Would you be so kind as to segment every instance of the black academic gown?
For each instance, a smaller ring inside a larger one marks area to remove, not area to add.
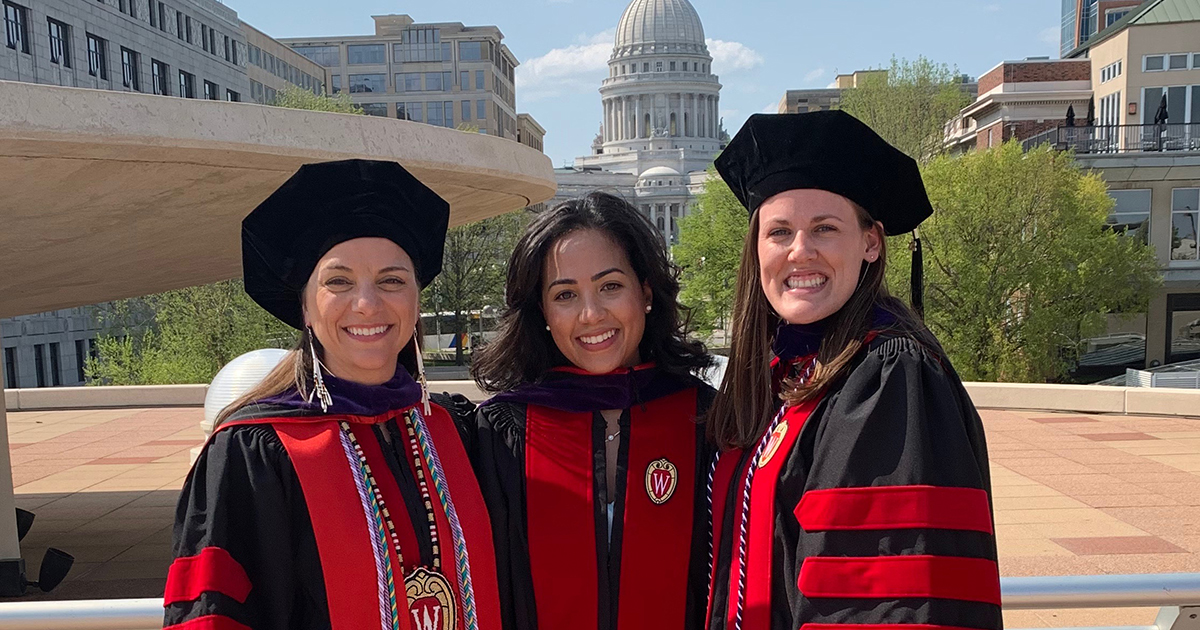
[[[404,579],[419,567],[432,568],[435,547],[416,474],[429,475],[428,465],[415,463],[402,414],[411,408],[411,380],[403,373],[405,394],[366,401],[347,400],[334,384],[334,404],[328,414],[281,398],[237,411],[208,441],[186,480],[176,512],[172,563],[165,592],[165,627],[180,630],[254,630],[317,629],[352,630],[381,627],[377,555],[372,552],[374,538],[353,479],[350,462],[339,442],[338,421],[347,420],[361,445],[395,523],[405,557],[403,564],[388,550],[401,615],[399,628],[414,630],[460,630],[463,626],[462,599],[453,596],[456,619],[451,623],[443,608],[445,592],[407,606]],[[445,410],[435,404],[424,420],[438,451],[469,550],[479,628],[495,627],[499,624],[490,533],[486,513],[455,424]],[[459,587],[448,520],[436,497],[432,501],[441,540],[441,571],[456,594]]]
[[[847,378],[831,386],[818,401],[788,409],[776,427],[756,448],[758,465],[747,496],[746,475],[754,452],[725,452],[719,460],[713,489],[714,535],[717,540],[708,627],[718,630],[840,630],[928,628],[999,629],[1002,624],[987,452],[981,420],[946,357],[912,339],[882,334],[872,337]],[[808,357],[786,360],[775,378],[800,372]]]
[[[711,453],[698,419],[709,407],[714,391],[696,378],[673,376],[649,365],[612,375],[589,376],[573,369],[554,369],[537,385],[500,395],[477,409],[472,457],[493,524],[504,630],[698,630],[703,626],[708,540],[705,490]],[[606,493],[606,422],[599,412],[605,409],[622,409],[615,493]],[[615,496],[610,534],[604,495]]]

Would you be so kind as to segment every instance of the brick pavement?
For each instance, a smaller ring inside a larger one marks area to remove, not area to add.
[[[991,460],[1001,572],[1005,576],[1181,572],[1200,572],[1200,419],[1188,419],[983,410]],[[21,547],[33,574],[46,545],[59,547],[78,557],[75,568],[57,592],[30,598],[152,597],[161,594],[170,556],[169,543],[175,498],[189,467],[189,450],[201,441],[199,408],[134,410],[18,412],[8,414],[17,505],[35,512],[38,518]],[[1152,624],[1156,608],[1058,611],[1009,611],[1005,623],[1012,628]]]

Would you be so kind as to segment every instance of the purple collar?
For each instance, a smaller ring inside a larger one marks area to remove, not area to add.
[[[334,402],[325,413],[332,414],[360,416],[378,416],[413,406],[421,400],[421,387],[409,374],[403,366],[398,364],[393,379],[378,385],[366,385],[335,377],[327,373],[323,373],[323,380]],[[291,409],[309,414],[313,412],[321,413],[320,403],[315,399],[311,402],[305,401],[294,388],[257,402]]]
[[[658,368],[653,364],[644,364],[633,368],[623,369],[605,374],[590,374],[574,368],[555,368],[545,373],[539,380],[496,395],[482,404],[486,405],[504,402],[537,405],[571,413],[590,412],[613,409],[625,409],[700,385],[700,381],[694,377],[677,375]]]

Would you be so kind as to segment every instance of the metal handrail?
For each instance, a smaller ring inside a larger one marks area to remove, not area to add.
[[[1036,610],[1074,608],[1144,607],[1151,606],[1200,606],[1200,574],[1175,573],[1170,574],[1116,575],[1007,578],[1001,579],[1003,608],[1011,610]]]
[[[1194,574],[1157,574],[1005,578],[1001,580],[1003,609],[1011,610],[1034,610],[1082,608],[1144,607],[1200,607],[1200,573]],[[0,630],[156,630],[161,628],[163,617],[162,599],[139,599],[11,602],[0,603]],[[1168,630],[1161,621],[1170,618],[1160,614],[1160,624],[1153,626],[1137,626],[1136,630]],[[1131,627],[1111,627],[1104,630],[1135,630]]]

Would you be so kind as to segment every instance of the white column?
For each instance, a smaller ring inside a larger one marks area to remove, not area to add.
[[[639,140],[642,136],[642,122],[641,101],[641,97],[635,97],[635,110],[634,133],[634,138]]]
[[[710,96],[708,102],[710,113],[710,137],[715,138],[717,137],[717,127],[718,125],[716,107],[716,101],[714,96]]]
[[[603,100],[604,118],[604,129],[603,140],[606,142],[611,139],[612,124],[611,115],[611,101],[607,99]]]

